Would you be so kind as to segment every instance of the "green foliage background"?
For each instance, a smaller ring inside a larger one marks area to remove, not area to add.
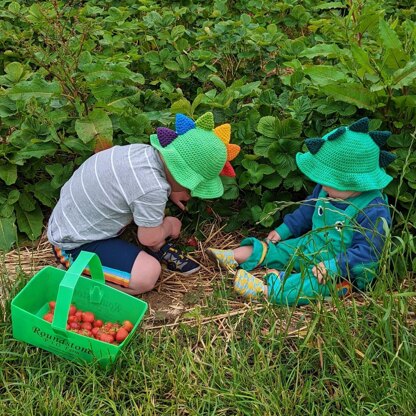
[[[145,143],[158,125],[172,126],[175,112],[182,112],[194,118],[207,111],[214,111],[216,123],[231,122],[232,140],[243,148],[234,163],[238,179],[225,179],[226,191],[223,198],[235,202],[227,205],[221,199],[211,206],[222,216],[238,211],[228,222],[228,229],[258,222],[268,228],[281,215],[274,201],[301,200],[313,187],[296,168],[294,156],[302,147],[305,138],[319,136],[334,128],[367,115],[371,120],[371,129],[392,130],[388,145],[399,157],[387,170],[395,179],[386,191],[401,214],[394,219],[398,228],[416,223],[414,196],[416,185],[416,162],[414,138],[416,115],[416,8],[413,1],[372,0],[336,1],[304,0],[184,1],[126,0],[50,1],[40,2],[0,0],[0,238],[3,250],[10,248],[16,239],[16,228],[33,240],[40,236],[46,217],[57,200],[60,188],[75,170],[95,149],[110,144]],[[190,211],[206,214],[204,201],[193,201]]]

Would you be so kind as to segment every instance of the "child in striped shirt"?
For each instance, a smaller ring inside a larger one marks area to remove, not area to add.
[[[152,290],[161,272],[161,261],[171,270],[186,274],[194,273],[200,268],[199,264],[182,254],[169,240],[179,238],[182,223],[178,218],[164,215],[165,207],[169,198],[182,209],[191,196],[209,199],[220,197],[224,192],[220,175],[235,176],[229,161],[239,153],[239,147],[229,143],[231,129],[229,123],[214,128],[213,113],[206,113],[195,121],[181,114],[176,115],[176,132],[164,127],[156,129],[158,133],[150,136],[151,145],[139,144],[116,146],[93,155],[82,164],[62,188],[59,200],[51,215],[48,225],[48,238],[59,261],[67,268],[82,250],[97,253],[102,263],[106,280],[127,293],[138,294]],[[137,235],[140,246],[128,242],[119,238],[122,230],[133,221],[138,226]]]

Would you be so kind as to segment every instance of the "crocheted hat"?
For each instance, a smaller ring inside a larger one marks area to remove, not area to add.
[[[214,128],[214,120],[212,112],[208,112],[198,118],[195,122],[181,113],[176,115],[175,131],[162,127],[157,129],[157,134],[150,136],[151,145],[160,152],[169,171],[178,183],[191,191],[192,196],[209,199],[220,197],[224,191],[220,175],[229,176],[235,176],[235,172],[229,162],[237,156],[240,150],[239,146],[230,143],[231,125],[225,124]]]
[[[382,189],[388,185],[393,178],[383,170],[386,166],[396,159],[396,155],[380,149],[386,142],[392,132],[386,131],[369,131],[369,118],[363,118],[349,126],[335,129],[321,138],[307,139],[305,142],[309,152],[296,154],[296,161],[299,168],[303,173],[315,182],[342,191],[354,191],[359,192]]]

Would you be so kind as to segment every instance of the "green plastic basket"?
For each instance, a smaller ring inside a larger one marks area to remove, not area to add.
[[[114,363],[122,350],[128,343],[137,329],[147,309],[147,303],[106,285],[100,260],[96,254],[82,251],[67,271],[48,266],[39,271],[17,295],[12,301],[11,307],[13,332],[14,338],[44,349],[64,358],[78,362],[85,362],[98,361],[102,366],[107,367]],[[71,304],[75,304],[77,309],[93,312],[99,320],[114,322],[131,321],[134,326],[128,337],[120,345],[114,345],[81,335],[66,329],[69,310]],[[56,299],[54,318],[51,324],[44,320],[43,315],[48,312],[49,308],[48,302]],[[83,271],[88,265],[91,275],[91,279],[81,276]]]

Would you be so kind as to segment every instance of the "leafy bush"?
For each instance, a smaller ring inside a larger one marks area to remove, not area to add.
[[[0,153],[0,184],[0,224],[2,248],[9,249],[15,240],[15,226],[32,240],[39,237],[47,214],[54,205],[61,187],[79,165],[93,152],[115,144],[148,142],[149,135],[161,124],[171,125],[176,111],[195,117],[208,110],[214,111],[217,123],[229,121],[233,124],[232,142],[241,144],[242,152],[235,162],[237,180],[224,179],[226,187],[224,198],[236,202],[229,206],[218,200],[212,207],[222,215],[230,215],[238,208],[239,215],[230,217],[228,229],[257,221],[268,228],[279,217],[275,201],[302,199],[312,187],[295,167],[294,155],[302,149],[305,137],[320,136],[335,127],[368,115],[372,127],[394,131],[387,144],[399,157],[387,171],[396,178],[386,191],[394,199],[401,214],[396,221],[415,223],[414,194],[416,187],[416,165],[414,127],[416,119],[415,57],[416,9],[412,1],[322,1],[306,0],[262,1],[256,0],[207,2],[192,0],[184,2],[91,0],[80,3],[73,1],[20,2],[0,0]],[[194,201],[190,211],[205,213],[205,201]]]

